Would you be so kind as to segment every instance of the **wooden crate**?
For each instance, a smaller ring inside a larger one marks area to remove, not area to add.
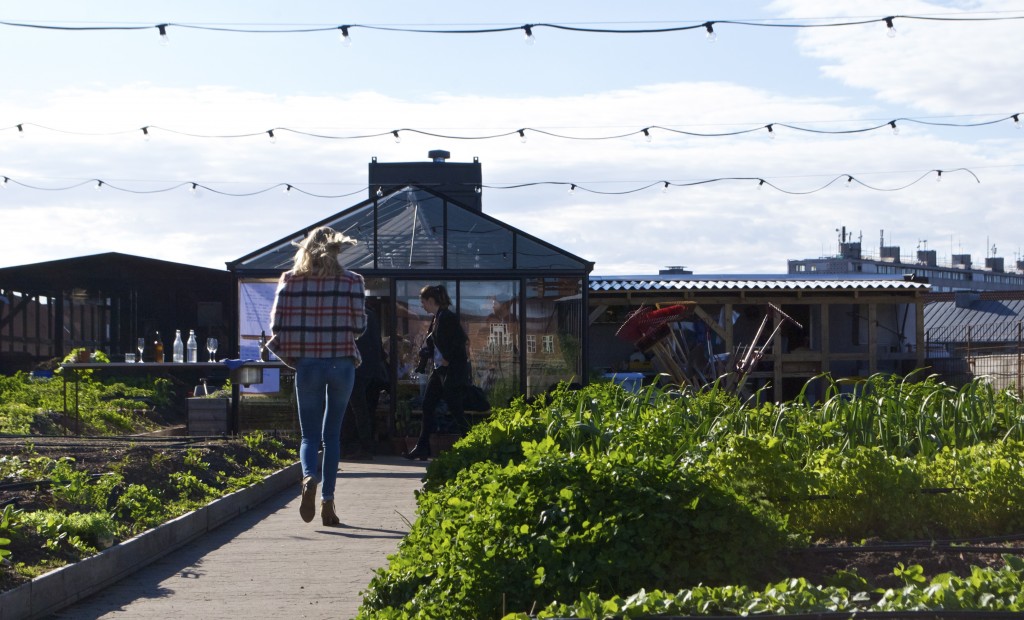
[[[230,398],[207,398],[197,397],[187,399],[187,427],[189,435],[220,435],[228,432],[228,423],[230,404]]]

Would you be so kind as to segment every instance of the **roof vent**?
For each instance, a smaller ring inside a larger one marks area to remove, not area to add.
[[[445,150],[432,150],[428,152],[428,156],[433,162],[438,163],[443,163],[452,156],[451,155],[450,152]]]

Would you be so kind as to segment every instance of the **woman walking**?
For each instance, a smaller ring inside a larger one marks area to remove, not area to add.
[[[465,388],[469,383],[469,366],[467,352],[467,337],[456,314],[450,309],[451,299],[443,285],[424,286],[420,293],[421,306],[433,317],[425,345],[420,352],[421,359],[419,372],[426,370],[426,366],[432,362],[433,368],[428,379],[422,406],[423,411],[421,431],[415,449],[402,455],[409,459],[424,460],[430,456],[429,438],[433,430],[437,405],[444,400],[460,435],[468,433],[469,425],[464,413],[463,394]]]
[[[303,473],[301,492],[300,516],[307,523],[315,517],[317,485],[321,483],[321,516],[324,525],[338,525],[340,521],[336,513],[334,499],[340,453],[340,430],[353,386],[355,369],[361,362],[355,339],[365,330],[364,281],[360,275],[344,268],[337,257],[344,246],[354,245],[356,241],[328,227],[320,227],[310,232],[297,246],[293,268],[281,276],[271,312],[271,339],[266,346],[287,365],[295,369],[295,385],[301,434],[299,455]]]

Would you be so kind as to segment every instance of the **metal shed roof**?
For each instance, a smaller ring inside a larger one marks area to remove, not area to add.
[[[891,279],[857,278],[788,278],[776,275],[760,276],[755,275],[727,276],[687,276],[683,278],[648,276],[590,276],[590,290],[594,292],[619,291],[740,291],[782,291],[805,290],[832,291],[867,291],[890,290],[925,291],[929,287],[925,283]]]
[[[969,339],[973,342],[1001,342],[1016,341],[1018,337],[1017,327],[1024,319],[1024,291],[992,291],[979,293],[952,293],[931,295],[924,308],[925,328],[931,342],[963,342]]]

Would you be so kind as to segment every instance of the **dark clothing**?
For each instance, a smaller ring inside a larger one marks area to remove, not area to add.
[[[447,362],[447,366],[438,366],[430,373],[423,399],[423,412],[421,432],[415,450],[429,454],[429,435],[436,430],[436,408],[440,401],[444,400],[452,417],[458,434],[465,435],[470,428],[464,413],[463,402],[463,389],[470,383],[468,358],[466,350],[468,339],[456,314],[446,308],[441,308],[435,316],[426,343],[431,356],[436,349]]]
[[[469,383],[469,366],[466,348],[468,340],[457,315],[447,308],[441,308],[437,313],[432,323],[430,332],[427,337],[426,344],[432,357],[435,348],[447,362],[447,372],[446,383],[451,381],[453,385],[465,385]]]
[[[376,313],[372,309],[366,308],[366,328],[364,333],[355,340],[363,362],[355,370],[355,382],[349,404],[352,415],[346,417],[348,430],[354,429],[358,442],[353,441],[350,434],[342,434],[343,456],[348,452],[356,452],[365,455],[372,455],[374,451],[374,419],[381,390],[388,389],[389,383],[379,323]]]

